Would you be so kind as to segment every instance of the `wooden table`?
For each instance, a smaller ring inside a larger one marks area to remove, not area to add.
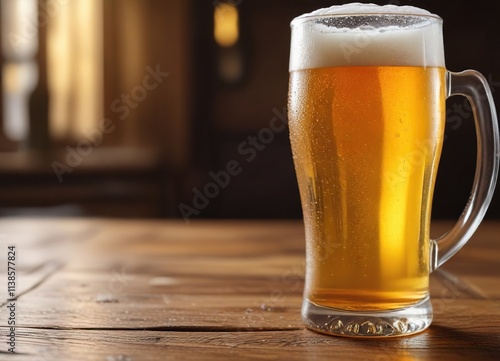
[[[0,309],[0,360],[30,361],[75,360],[131,361],[142,360],[406,360],[500,360],[500,223],[484,223],[469,244],[444,267],[442,272],[433,274],[431,289],[435,314],[433,325],[423,333],[405,338],[362,340],[326,336],[304,329],[300,319],[304,266],[303,228],[301,222],[225,221],[183,223],[171,221],[56,219],[2,219],[0,223],[2,269],[0,275],[2,302]],[[5,262],[8,245],[16,245],[17,297],[15,315],[16,355],[7,353],[9,303],[4,303],[7,288]],[[433,224],[436,234],[444,231],[450,223]]]

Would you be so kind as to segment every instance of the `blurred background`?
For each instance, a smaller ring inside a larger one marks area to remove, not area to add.
[[[0,137],[0,216],[23,215],[64,216],[227,218],[301,218],[301,212],[286,123],[290,21],[302,13],[344,2],[327,0],[1,0],[0,35],[1,42]],[[499,3],[485,0],[425,1],[372,1],[378,4],[412,5],[428,9],[444,18],[445,53],[448,70],[457,71],[472,68],[481,71],[490,82],[496,102],[500,104]],[[470,108],[464,98],[448,99],[446,139],[435,193],[433,218],[458,218],[468,198],[475,169],[475,134]],[[497,191],[487,217],[500,219],[500,197]]]

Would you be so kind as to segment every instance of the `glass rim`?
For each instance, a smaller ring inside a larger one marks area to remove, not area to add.
[[[382,12],[378,13],[374,12],[367,12],[365,13],[356,13],[334,14],[313,14],[301,15],[293,19],[290,24],[291,27],[307,22],[314,20],[333,18],[363,17],[378,16],[387,16],[421,18],[425,18],[432,21],[443,24],[443,20],[440,16],[433,14],[422,14],[412,13],[390,12]]]

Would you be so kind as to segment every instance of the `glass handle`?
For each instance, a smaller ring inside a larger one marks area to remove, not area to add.
[[[492,199],[498,175],[500,154],[498,122],[495,107],[490,89],[486,80],[479,72],[468,70],[460,73],[447,72],[447,88],[448,96],[459,95],[467,97],[471,104],[474,117],[477,140],[477,163],[472,191],[468,202],[460,218],[451,230],[441,237],[432,241],[431,271],[435,270],[454,255],[458,250],[462,248],[476,230],[481,222]]]

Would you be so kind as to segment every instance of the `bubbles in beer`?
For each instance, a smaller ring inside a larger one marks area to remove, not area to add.
[[[307,14],[303,14],[297,18],[312,16],[325,15],[335,15],[358,14],[385,14],[389,13],[398,14],[423,15],[433,15],[429,11],[419,8],[411,6],[404,6],[388,5],[380,6],[375,4],[353,3],[350,4],[336,5],[326,8],[319,9]]]

